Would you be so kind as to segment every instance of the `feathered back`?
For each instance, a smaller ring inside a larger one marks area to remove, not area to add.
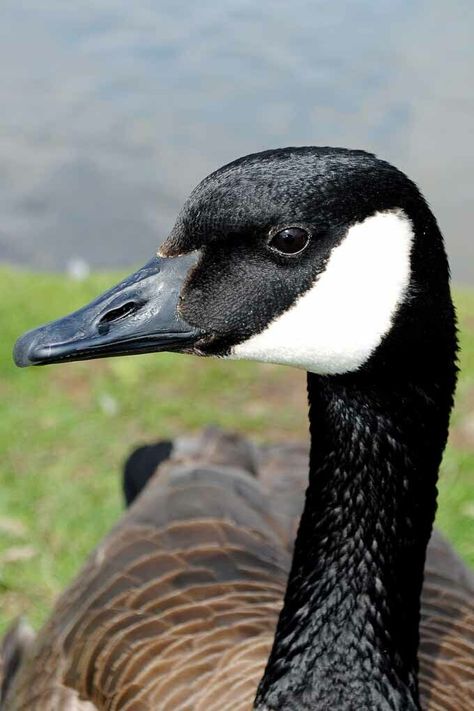
[[[95,550],[71,586],[61,596],[51,616],[33,644],[23,651],[18,670],[7,673],[8,691],[1,709],[12,711],[88,711],[95,709],[142,711],[238,711],[251,708],[259,679],[263,674],[285,588],[294,537],[304,497],[308,467],[307,449],[302,445],[256,448],[241,438],[211,430],[199,439],[179,440],[167,449],[170,455],[110,533]],[[473,578],[442,538],[435,535],[429,547],[426,578],[423,594],[420,660],[420,682],[424,709],[431,711],[473,710],[473,665],[474,645]]]

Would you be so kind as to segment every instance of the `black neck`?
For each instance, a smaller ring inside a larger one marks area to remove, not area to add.
[[[385,372],[379,377],[358,375],[329,378],[308,375],[311,438],[310,479],[283,610],[277,628],[273,649],[257,695],[256,709],[330,709],[334,711],[381,709],[404,711],[419,709],[417,681],[417,655],[420,597],[426,548],[436,508],[436,478],[446,439],[455,369],[445,383],[429,374],[425,382],[409,383],[409,379]]]

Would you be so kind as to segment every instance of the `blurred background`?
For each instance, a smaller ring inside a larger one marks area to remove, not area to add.
[[[251,364],[210,363],[166,355],[141,357],[25,371],[14,370],[10,353],[15,338],[25,329],[77,307],[111,284],[123,270],[147,260],[166,236],[186,195],[204,175],[238,156],[271,147],[309,144],[338,145],[371,150],[399,166],[420,185],[441,225],[450,255],[461,328],[461,376],[450,444],[442,467],[439,522],[466,560],[474,561],[474,268],[472,237],[474,65],[474,4],[469,0],[271,0],[200,0],[82,0],[77,4],[54,0],[2,0],[0,11],[0,444],[0,627],[23,611],[38,625],[61,589],[122,510],[119,479],[123,459],[135,444],[216,423],[263,440],[306,438],[305,375],[287,369]]]
[[[0,27],[0,259],[47,269],[73,268],[81,260],[94,267],[117,267],[146,260],[167,233],[186,194],[208,172],[245,153],[286,145],[337,145],[367,149],[395,163],[418,182],[433,208],[447,239],[455,281],[474,282],[474,264],[471,232],[474,177],[473,131],[474,83],[474,4],[468,0],[339,0],[333,3],[320,0],[203,0],[197,4],[186,0],[83,0],[77,4],[55,0],[3,0]]]

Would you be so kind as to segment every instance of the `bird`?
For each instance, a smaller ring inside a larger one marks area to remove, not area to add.
[[[366,151],[324,147],[289,147],[247,155],[213,172],[193,190],[159,252],[145,266],[77,312],[24,334],[16,343],[13,356],[20,367],[167,350],[200,356],[277,363],[307,371],[310,449],[259,449],[236,437],[212,431],[196,441],[164,443],[154,452],[160,464],[153,476],[129,466],[125,489],[130,507],[59,600],[36,639],[12,630],[4,650],[3,709],[183,709],[334,710],[447,711],[474,708],[474,578],[444,539],[432,529],[436,508],[436,480],[447,437],[457,375],[456,317],[450,294],[448,261],[437,221],[416,185],[396,167]]]

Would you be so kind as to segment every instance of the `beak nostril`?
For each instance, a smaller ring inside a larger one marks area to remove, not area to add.
[[[120,306],[112,309],[103,314],[98,323],[97,329],[100,335],[104,335],[108,333],[111,324],[121,320],[139,310],[142,305],[143,304],[132,301],[128,301]]]

